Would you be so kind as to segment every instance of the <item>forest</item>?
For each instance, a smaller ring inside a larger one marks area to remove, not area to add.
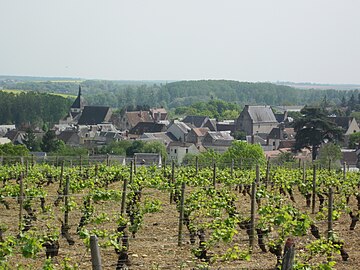
[[[247,104],[288,105],[301,105],[319,102],[326,96],[327,100],[336,104],[340,103],[343,96],[348,100],[352,94],[357,95],[358,90],[351,90],[347,91],[337,90],[301,89],[271,83],[261,82],[254,83],[225,80],[209,80],[168,82],[160,81],[103,81],[99,80],[49,81],[6,81],[4,80],[0,82],[0,88],[7,89],[29,90],[48,93],[77,94],[78,85],[81,84],[83,90],[83,94],[89,104],[96,105],[105,105],[114,108],[120,108],[131,105],[163,106],[168,109],[172,109],[183,106],[188,106],[196,102],[208,101],[214,99],[218,99],[235,103],[242,107]]]
[[[24,92],[17,94],[0,91],[0,124],[15,124],[17,125],[30,123],[37,126],[42,127],[44,124],[50,126],[56,123],[67,114],[73,101],[70,99],[55,95],[30,91],[31,92]]]
[[[7,90],[20,90],[24,91],[17,94],[0,91],[0,124],[14,123],[18,124],[26,122],[42,124],[46,123],[51,125],[57,122],[66,115],[72,101],[70,97],[66,98],[48,94],[52,93],[70,95],[76,95],[80,83],[83,95],[89,105],[98,105],[109,106],[116,110],[121,110],[140,107],[164,107],[170,112],[170,116],[177,117],[191,114],[204,115],[220,119],[234,119],[245,104],[258,105],[318,105],[325,102],[327,106],[336,106],[348,100],[358,99],[359,90],[335,90],[301,89],[270,83],[255,83],[224,80],[211,80],[168,82],[160,81],[127,81],[71,80],[43,81],[17,80],[4,80],[0,81],[0,89]]]

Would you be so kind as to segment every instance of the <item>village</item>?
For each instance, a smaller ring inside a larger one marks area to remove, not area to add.
[[[67,115],[51,128],[55,131],[56,137],[70,147],[82,147],[88,149],[89,156],[95,153],[94,149],[98,149],[111,143],[125,140],[151,142],[159,142],[165,146],[168,160],[172,160],[179,165],[183,164],[184,159],[187,154],[196,155],[210,150],[220,154],[225,152],[236,139],[241,139],[249,144],[257,144],[261,146],[266,157],[270,159],[275,158],[284,153],[291,153],[297,159],[301,161],[311,161],[311,152],[305,148],[294,154],[293,149],[296,140],[292,117],[288,116],[289,112],[299,112],[304,106],[289,106],[245,105],[237,119],[219,121],[206,116],[188,115],[181,119],[170,120],[166,108],[150,108],[150,110],[130,111],[125,111],[121,114],[114,114],[109,106],[89,106],[82,94],[81,86],[79,86],[78,94]],[[360,131],[359,125],[354,117],[338,117],[334,116],[328,118],[342,129],[344,137],[341,143],[342,149],[341,163],[353,168],[357,168],[360,152],[355,149],[348,149],[350,135]],[[10,143],[17,144],[24,144],[26,129],[18,129],[13,125],[0,125],[0,144]],[[159,154],[141,155],[140,161],[150,159],[145,163],[161,161]],[[34,134],[39,140],[43,137],[45,132],[41,130],[35,130]],[[45,157],[46,153],[33,153],[35,156]],[[239,133],[242,138],[237,138]]]

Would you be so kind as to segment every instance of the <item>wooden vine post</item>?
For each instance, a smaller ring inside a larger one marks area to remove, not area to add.
[[[179,224],[178,241],[178,246],[181,246],[182,244],[182,231],[184,215],[184,209],[185,191],[185,182],[183,182],[181,188],[181,194],[180,207]]]
[[[344,160],[343,167],[343,180],[346,181],[346,176],[347,164]]]
[[[332,240],[333,236],[333,192],[332,187],[329,187],[328,194],[328,222],[327,237],[328,241]],[[332,261],[331,254],[330,254],[328,258],[328,261]]]
[[[90,235],[90,245],[91,253],[92,269],[95,270],[102,270],[101,257],[98,243],[98,239],[96,235],[92,235],[91,237]]]
[[[233,177],[234,171],[234,159],[231,160],[231,164],[230,173],[231,177]]]
[[[79,160],[79,168],[81,174],[82,171],[82,155],[80,155]]]
[[[256,194],[256,187],[259,180],[259,165],[256,165],[256,179],[253,181],[251,191],[251,205],[250,222],[250,226],[249,245],[249,253],[251,254],[254,248],[255,228],[255,214]]]
[[[175,177],[175,163],[173,159],[172,162],[172,168],[171,172],[170,185],[170,205],[173,201],[174,191],[172,187],[173,183],[174,185]]]
[[[23,206],[24,196],[23,179],[23,174],[21,173],[19,182],[20,188],[18,202],[19,200],[19,233],[21,233],[23,227],[22,223],[23,215]]]
[[[124,179],[123,188],[121,204],[121,208],[120,212],[121,216],[123,216],[125,211],[126,201],[127,186],[128,182],[127,178]],[[133,162],[131,162],[130,171],[130,183],[132,182],[133,172]]]
[[[199,167],[198,164],[199,166],[198,161],[198,156],[196,156],[195,161],[196,175],[198,175],[198,171]]]
[[[268,157],[267,162],[266,170],[265,185],[267,187],[269,182],[270,174],[270,157]]]
[[[216,162],[214,162],[213,165],[213,187],[216,188]]]
[[[315,214],[316,196],[316,166],[317,165],[313,164],[313,172],[312,189],[312,214]]]
[[[70,180],[68,175],[66,178],[66,180],[64,192],[64,202],[65,206],[64,219],[64,226],[65,230],[68,230],[69,228],[68,222],[69,220],[69,203],[68,199],[69,191],[69,184]]]
[[[106,161],[106,166],[109,166],[110,164],[110,156],[107,152]]]
[[[134,154],[133,160],[134,166],[133,165],[134,168],[133,170],[134,172],[135,175],[137,171],[137,159],[135,155]]]

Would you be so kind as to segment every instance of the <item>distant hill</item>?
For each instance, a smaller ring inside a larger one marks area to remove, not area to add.
[[[200,101],[208,101],[213,99],[217,99],[235,103],[241,106],[246,104],[287,105],[301,105],[318,103],[326,97],[327,101],[338,104],[344,96],[348,100],[353,93],[357,98],[358,90],[353,90],[347,91],[334,89],[326,90],[322,90],[324,85],[306,84],[293,84],[286,82],[273,83],[265,82],[243,82],[227,80],[214,80],[180,81],[173,82],[161,81],[133,81],[87,80],[72,78],[55,78],[19,77],[15,76],[9,79],[9,76],[0,76],[0,89],[35,91],[45,93],[53,93],[69,95],[77,95],[79,84],[81,85],[83,94],[88,103],[92,105],[104,105],[116,108],[122,108],[125,106],[147,105],[148,106],[162,106],[169,109],[177,108],[183,106],[188,106]],[[357,85],[348,85],[349,89]],[[326,85],[330,88],[331,85]]]
[[[342,90],[351,90],[360,89],[360,85],[358,84],[326,84],[308,83],[304,83],[284,82],[276,82],[276,84],[281,85],[289,86],[291,87],[305,89],[316,89],[325,90],[329,89]]]

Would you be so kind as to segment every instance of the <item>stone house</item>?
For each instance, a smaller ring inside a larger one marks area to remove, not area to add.
[[[224,131],[209,131],[204,138],[202,144],[204,148],[213,150],[216,152],[221,153],[225,152],[231,145],[234,140],[234,139],[230,134],[230,132]]]
[[[186,138],[186,142],[193,143],[196,145],[197,145],[201,144],[204,138],[208,131],[210,131],[209,128],[205,127],[206,128],[192,128],[188,134],[187,134]]]
[[[278,121],[277,121],[273,112],[270,106],[254,106],[246,105],[240,115],[236,121],[235,126],[235,131],[242,131],[246,133],[246,135],[269,134],[273,128],[278,126]]]
[[[167,132],[171,133],[176,139],[176,140],[184,142],[186,139],[187,134],[190,132],[191,128],[185,123],[181,122],[177,120],[174,120],[168,127]]]

